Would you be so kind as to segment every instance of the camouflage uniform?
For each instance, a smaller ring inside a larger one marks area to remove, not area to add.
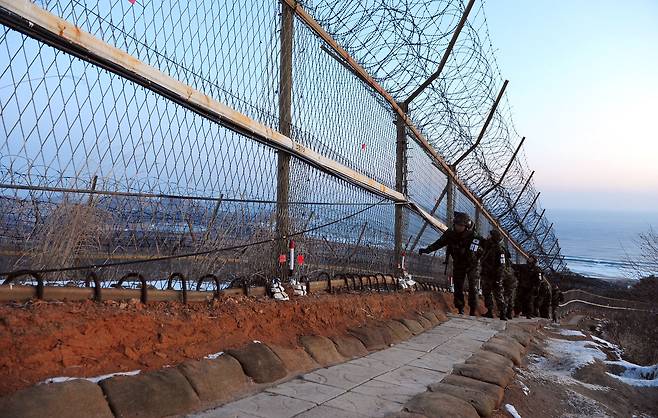
[[[530,261],[526,264],[514,264],[513,267],[518,280],[517,295],[518,305],[519,311],[529,318],[533,316],[534,312],[534,300],[539,287],[539,283],[541,279],[541,271],[535,262]]]
[[[564,296],[562,292],[557,285],[553,285],[551,296],[552,319],[554,322],[558,322],[557,317],[557,309],[560,303],[564,302]]]
[[[492,235],[487,239],[483,241],[483,254],[481,260],[481,279],[483,294],[488,312],[486,315],[492,319],[494,310],[494,299],[499,311],[499,315],[501,319],[506,319],[506,305],[504,297],[503,281],[504,273],[508,258],[506,250],[500,240],[500,233],[492,231]]]
[[[462,314],[465,305],[464,298],[464,285],[467,278],[468,280],[468,289],[469,293],[468,297],[471,315],[475,315],[477,303],[477,283],[479,279],[478,268],[478,257],[482,238],[476,234],[473,230],[467,228],[464,232],[459,233],[453,229],[448,229],[437,241],[425,248],[418,250],[420,254],[432,252],[444,247],[448,247],[447,251],[451,256],[453,260],[454,300],[455,306]],[[468,221],[470,227],[470,219],[466,216],[459,220],[456,215],[455,223]]]
[[[505,249],[506,253],[506,264],[503,270],[503,297],[507,309],[506,314],[507,319],[512,319],[514,316],[514,307],[516,298],[517,280],[516,276],[512,268],[511,255],[507,249]]]
[[[550,314],[552,298],[551,291],[551,286],[548,280],[543,276],[540,283],[536,300],[536,310],[538,310],[537,315],[547,319],[550,318]]]

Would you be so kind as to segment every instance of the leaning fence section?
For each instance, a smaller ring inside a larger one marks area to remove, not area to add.
[[[220,287],[262,283],[289,270],[292,260],[295,274],[312,279],[340,274],[400,273],[403,268],[419,278],[445,280],[443,253],[419,258],[417,250],[438,238],[456,210],[470,214],[481,234],[501,227],[516,261],[535,253],[546,268],[562,269],[559,244],[540,207],[526,162],[509,157],[513,149],[507,110],[497,110],[483,143],[456,169],[450,162],[474,136],[463,120],[475,125],[485,119],[495,93],[480,94],[468,107],[457,107],[462,99],[438,100],[448,82],[452,89],[460,76],[456,64],[402,116],[390,98],[402,100],[410,89],[394,88],[396,81],[409,87],[415,79],[378,55],[374,37],[343,30],[354,10],[338,7],[330,11],[336,15],[332,21],[325,3],[307,4],[285,1],[227,3],[204,0],[149,2],[42,1],[2,0],[0,4],[0,207],[0,271],[36,270],[52,283],[84,283],[92,272],[105,281],[138,272],[157,288],[178,286],[182,276],[192,283],[204,277],[203,288],[216,287],[210,274],[221,279]],[[461,2],[446,2],[436,18],[444,37],[454,31],[455,18],[464,12]],[[453,54],[461,58],[469,42],[460,40]],[[377,13],[359,17],[359,22],[372,23]],[[378,33],[383,27],[357,26]],[[203,109],[228,109],[221,115]],[[81,32],[92,35],[97,49]],[[444,45],[441,36],[427,40]],[[420,57],[410,54],[405,56],[415,63]],[[467,86],[473,74],[462,77]],[[451,150],[453,141],[463,147]],[[422,69],[429,76],[432,65]],[[384,79],[382,70],[393,71]]]

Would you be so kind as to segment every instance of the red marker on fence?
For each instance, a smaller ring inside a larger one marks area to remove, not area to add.
[[[128,0],[131,4],[135,4],[136,2],[136,0]]]
[[[365,151],[366,149],[366,145],[364,142],[361,146],[362,151]]]
[[[280,265],[281,264],[285,264],[286,262],[286,255],[284,254],[280,254],[278,260]]]
[[[301,265],[300,266],[304,264],[304,262],[305,258],[303,254],[299,254],[297,257],[297,264]]]

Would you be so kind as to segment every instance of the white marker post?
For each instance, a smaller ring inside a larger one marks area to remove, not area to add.
[[[295,262],[295,244],[294,240],[291,240],[289,246],[289,278],[292,278]]]

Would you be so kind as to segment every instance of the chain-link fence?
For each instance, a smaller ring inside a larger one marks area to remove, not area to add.
[[[459,1],[407,1],[406,7],[388,6],[386,10],[407,10],[378,21],[380,5],[351,6],[352,2],[281,3],[275,0],[237,2],[189,1],[133,2],[1,0],[0,13],[0,271],[34,270],[59,283],[81,281],[91,269],[106,281],[137,270],[157,287],[174,271],[194,279],[212,273],[225,284],[265,280],[288,268],[281,262],[291,239],[295,241],[296,273],[313,279],[323,273],[396,272],[403,251],[409,272],[424,278],[439,277],[443,272],[442,256],[419,258],[412,251],[437,239],[452,210],[470,213],[484,234],[497,225],[509,232],[513,254],[521,259],[521,249],[537,254],[545,268],[563,268],[558,241],[541,212],[523,155],[510,162],[509,172],[497,186],[517,140],[508,105],[500,107],[481,145],[459,165],[460,189],[444,164],[474,141],[474,130],[490,107],[497,78],[492,76],[491,50],[477,50],[489,38],[475,22],[484,17],[480,8],[456,47],[446,72],[410,106],[408,125],[403,127],[404,147],[400,151],[399,115],[378,88],[379,84],[398,100],[428,76],[465,6]],[[375,78],[367,79],[340,54],[339,43]],[[434,25],[411,24],[408,32],[392,33],[390,29],[410,20]],[[218,117],[206,108],[228,108],[233,116]],[[419,137],[419,131],[444,159],[430,153]],[[420,49],[411,48],[413,35],[420,35]],[[287,149],[272,139],[294,140]],[[494,188],[482,202],[471,198]],[[306,10],[321,23],[312,25]],[[422,17],[423,8],[435,11]]]

